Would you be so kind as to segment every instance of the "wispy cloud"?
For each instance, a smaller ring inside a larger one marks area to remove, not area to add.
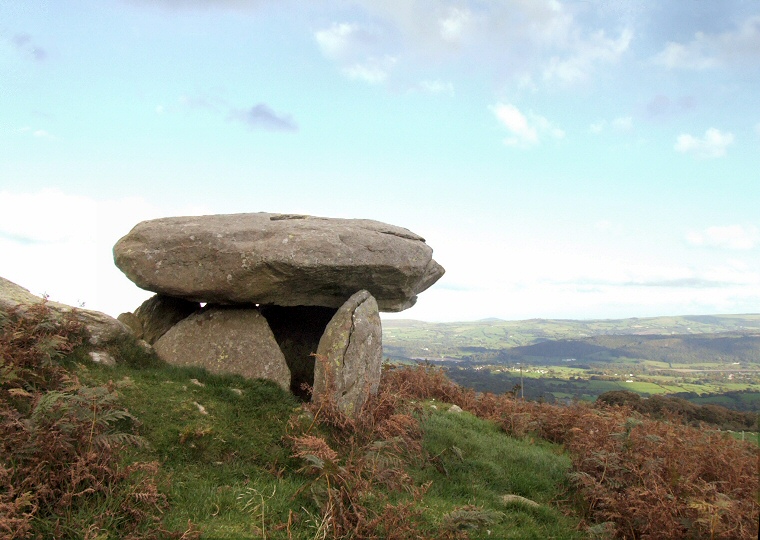
[[[24,126],[17,131],[23,134],[30,135],[36,138],[43,139],[54,139],[57,138],[47,131],[48,130],[38,128],[34,128],[30,126]]]
[[[734,135],[729,132],[722,132],[715,128],[709,128],[701,138],[688,134],[682,134],[678,136],[674,149],[679,152],[690,154],[697,158],[707,159],[724,157],[728,148],[734,141]]]
[[[722,33],[712,34],[697,32],[689,43],[668,42],[662,51],[653,58],[653,62],[668,69],[677,69],[700,70],[730,66],[757,67],[760,63],[760,16],[746,18],[734,30]]]
[[[709,227],[701,231],[692,231],[687,236],[687,242],[692,245],[697,246],[703,246],[721,248],[733,250],[750,250],[755,248],[760,242],[760,232],[757,227],[752,226],[732,225],[726,226],[717,226]]]
[[[594,123],[589,126],[589,130],[593,133],[599,134],[609,128],[617,132],[630,132],[633,128],[633,118],[630,116],[626,116],[622,117],[618,117],[610,121],[602,120],[598,122]]]
[[[259,9],[263,6],[270,4],[277,3],[273,0],[123,0],[124,2],[135,5],[158,6],[165,8],[180,10],[181,9],[230,9],[244,11],[250,11]]]
[[[634,37],[633,28],[625,27],[615,33],[598,27],[589,27],[576,18],[579,12],[556,0],[503,0],[496,2],[477,2],[470,0],[452,3],[418,0],[379,2],[375,0],[350,0],[356,9],[353,20],[333,22],[318,29],[313,34],[318,47],[325,56],[338,64],[345,75],[369,70],[368,60],[392,57],[398,61],[393,73],[386,69],[384,82],[407,76],[413,70],[432,61],[439,65],[443,62],[465,62],[491,70],[500,78],[514,79],[527,87],[536,87],[536,81],[572,84],[590,80],[600,67],[617,63],[629,49]],[[374,74],[378,69],[374,63],[372,81],[381,79]],[[360,65],[362,70],[347,70]]]
[[[278,114],[267,105],[262,102],[248,109],[232,109],[229,114],[230,119],[244,124],[253,129],[261,129],[271,131],[282,131],[293,132],[298,131],[298,126],[290,115]]]
[[[586,39],[579,39],[577,43],[570,48],[571,54],[564,58],[553,56],[544,70],[543,76],[547,81],[556,79],[566,83],[577,83],[588,79],[598,64],[609,64],[617,62],[628,49],[633,37],[633,32],[629,29],[624,29],[617,39],[607,37],[604,31],[599,30]]]
[[[357,63],[346,67],[341,71],[351,79],[362,81],[371,84],[375,84],[382,83],[386,81],[391,70],[396,63],[397,59],[391,56],[387,56],[381,59],[370,58],[366,61],[362,63]]]
[[[334,23],[328,27],[314,32],[314,37],[323,55],[341,66],[341,72],[348,78],[365,82],[371,84],[376,84],[385,82],[397,61],[396,57],[387,52],[388,48],[387,40],[382,27],[343,22],[345,23]]]
[[[733,285],[733,283],[700,278],[682,278],[656,281],[644,281],[640,282],[634,281],[623,284],[624,286],[643,287],[681,288],[698,289],[722,287],[729,285]]]
[[[329,58],[340,59],[349,53],[358,41],[363,41],[363,38],[367,35],[358,24],[346,23],[333,23],[330,27],[315,31],[314,35],[315,39],[323,54]]]
[[[557,139],[565,137],[564,131],[554,125],[544,117],[529,111],[526,116],[517,107],[511,104],[499,103],[492,109],[498,121],[512,134],[504,140],[505,145],[521,148],[526,148],[537,145],[544,136]]]
[[[446,82],[439,80],[424,80],[410,90],[416,90],[431,94],[441,94],[451,96],[455,96],[455,89],[452,82]]]
[[[164,106],[160,104],[155,107],[155,114],[162,115],[181,110],[196,113],[206,113],[214,115],[225,116],[228,120],[244,124],[253,130],[295,132],[299,129],[298,125],[291,115],[274,111],[268,104],[261,102],[249,108],[243,108],[232,106],[224,98],[214,94],[188,95],[181,95],[175,105]]]
[[[216,98],[212,98],[205,95],[183,95],[178,99],[181,106],[192,109],[206,109],[215,112],[219,112],[223,106],[222,100]]]
[[[438,23],[440,35],[443,40],[452,43],[459,43],[471,27],[473,23],[473,14],[468,8],[462,7],[450,7],[443,17],[439,18]]]

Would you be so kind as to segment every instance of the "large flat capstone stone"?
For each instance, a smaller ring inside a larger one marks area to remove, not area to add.
[[[432,251],[423,238],[406,229],[372,220],[323,218],[308,216],[261,213],[237,214],[163,218],[139,223],[113,247],[115,263],[135,284],[144,289],[192,301],[219,304],[271,304],[283,306],[321,306],[339,308],[356,290],[367,290],[374,296],[381,311],[401,311],[413,305],[417,295],[435,283],[445,271],[432,257]]]

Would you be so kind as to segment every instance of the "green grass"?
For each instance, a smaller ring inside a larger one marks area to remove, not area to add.
[[[282,438],[285,434],[288,420],[299,403],[273,383],[247,380],[237,376],[224,377],[211,375],[203,370],[162,366],[137,369],[121,366],[112,369],[91,366],[79,370],[83,378],[102,383],[113,380],[121,396],[121,401],[141,422],[139,433],[150,442],[150,448],[139,452],[134,458],[158,460],[170,481],[171,510],[165,516],[167,527],[181,529],[190,519],[204,531],[204,538],[249,538],[261,534],[261,523],[244,503],[257,497],[253,489],[258,490],[266,499],[265,519],[268,524],[287,521],[289,511],[294,505],[293,498],[303,481],[291,472],[294,468]]]
[[[130,459],[159,460],[171,506],[163,521],[169,529],[184,530],[189,520],[203,531],[203,539],[288,538],[287,522],[291,518],[290,534],[295,540],[318,538],[319,510],[304,487],[308,480],[297,472],[301,464],[290,458],[290,449],[285,439],[288,420],[299,407],[297,400],[272,383],[211,375],[200,369],[176,368],[149,361],[136,353],[130,364],[109,368],[80,361],[77,370],[83,380],[93,384],[113,383],[120,394],[120,401],[140,421],[139,432],[151,445],[145,449],[133,450]],[[570,497],[565,493],[570,462],[558,447],[539,442],[511,439],[491,424],[465,413],[458,415],[432,410],[424,416],[424,448],[435,458],[411,472],[418,483],[432,482],[428,493],[416,503],[427,537],[432,538],[447,524],[479,523],[479,527],[468,531],[472,538],[581,538],[575,530],[579,520],[563,516],[556,501]],[[504,503],[503,495],[519,495],[540,504],[536,507],[519,502]],[[391,495],[397,501],[409,500],[408,494]]]
[[[504,435],[495,425],[477,418],[468,413],[455,413],[432,411],[423,424],[425,450],[436,459],[417,474],[421,482],[433,482],[422,503],[440,514],[447,514],[459,507],[473,505],[482,508],[485,513],[496,516],[488,525],[471,532],[471,538],[537,539],[554,538],[582,538],[575,530],[577,520],[564,516],[558,508],[557,501],[567,497],[566,482],[571,463],[558,447],[529,440],[518,440]],[[539,504],[535,506],[520,500],[505,503],[504,496],[517,495]]]

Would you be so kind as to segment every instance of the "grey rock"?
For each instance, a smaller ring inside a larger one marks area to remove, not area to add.
[[[203,367],[214,374],[237,374],[250,379],[269,379],[288,391],[290,387],[290,370],[265,319],[256,309],[207,306],[202,310],[193,314],[175,325],[153,344],[154,351],[166,362],[174,365]]]
[[[127,277],[141,288],[192,301],[225,304],[253,303],[286,306],[321,306],[337,308],[355,291],[366,289],[375,297],[382,311],[400,311],[414,305],[417,295],[443,276],[444,270],[432,257],[432,250],[421,237],[403,228],[371,220],[341,219],[262,213],[238,214],[164,218],[140,223],[114,245],[114,261]]]
[[[61,316],[68,313],[73,313],[74,317],[85,326],[90,336],[89,341],[91,345],[100,346],[122,339],[131,333],[128,327],[117,320],[102,312],[77,308],[57,302],[47,301],[46,305],[53,312]],[[42,298],[36,296],[24,288],[0,276],[0,310],[7,311],[12,308],[16,308],[17,312],[23,315],[27,310],[28,306],[41,302]]]
[[[116,365],[116,360],[108,352],[102,351],[90,351],[89,355],[92,361],[96,363],[111,367]]]
[[[126,326],[127,326],[137,339],[143,339],[143,332],[142,323],[138,317],[134,313],[130,312],[125,312],[117,316],[117,320]]]
[[[376,301],[368,291],[362,290],[350,297],[338,310],[329,323],[319,343],[314,375],[314,400],[318,402],[331,393],[340,409],[348,415],[354,415],[359,411],[370,395],[377,393],[381,375],[382,353],[382,333],[381,322]]]
[[[463,412],[463,409],[457,405],[453,404],[455,405],[451,405],[447,412],[451,413],[458,414]]]
[[[317,306],[297,306],[293,307],[271,306],[261,306],[260,311],[266,319],[285,358],[291,373],[291,392],[295,395],[306,400],[310,395],[303,389],[303,385],[313,386],[315,360],[313,356],[317,351],[320,339],[332,317],[336,313],[336,309]]]
[[[142,333],[140,337],[150,344],[154,343],[174,325],[200,309],[200,304],[196,302],[191,302],[183,299],[157,294],[142,303],[134,312],[135,318],[139,320]]]

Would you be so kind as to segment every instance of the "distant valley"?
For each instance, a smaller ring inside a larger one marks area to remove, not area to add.
[[[698,403],[718,403],[740,410],[760,410],[760,314],[740,315],[681,316],[606,320],[556,320],[538,319],[519,321],[486,320],[460,323],[431,323],[407,320],[384,320],[384,353],[392,362],[430,361],[446,367],[451,378],[476,390],[502,393],[519,389],[526,398],[550,400],[593,399],[604,391],[629,390],[645,395],[662,394],[679,395]]]

